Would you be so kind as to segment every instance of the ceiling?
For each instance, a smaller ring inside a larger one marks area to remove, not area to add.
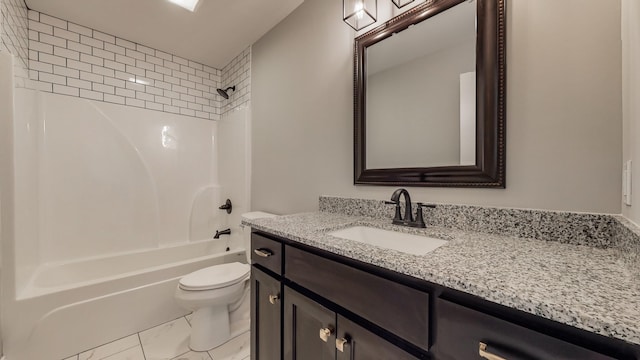
[[[243,50],[257,40],[294,10],[304,0],[201,0],[193,13],[164,0],[26,0],[27,6],[31,9],[153,48],[221,69]]]

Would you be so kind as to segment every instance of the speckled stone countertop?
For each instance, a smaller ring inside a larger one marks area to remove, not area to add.
[[[640,345],[640,288],[627,263],[621,259],[619,251],[613,248],[603,248],[505,235],[483,233],[432,226],[426,229],[417,229],[390,225],[390,219],[383,220],[371,217],[349,215],[322,211],[252,220],[242,219],[245,225],[321,249],[478,296],[484,299],[595,333]],[[426,255],[418,256],[330,236],[328,232],[355,225],[364,225],[403,232],[418,233],[433,237],[449,240],[447,244]]]

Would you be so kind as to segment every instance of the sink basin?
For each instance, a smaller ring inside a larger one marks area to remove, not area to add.
[[[447,243],[446,240],[417,235],[403,233],[364,226],[355,226],[327,233],[329,235],[340,238],[366,243],[377,246],[416,255],[423,255],[428,253]]]

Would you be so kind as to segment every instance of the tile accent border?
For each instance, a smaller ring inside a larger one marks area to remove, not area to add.
[[[619,238],[613,235],[620,233],[618,219],[613,215],[536,210],[484,207],[465,205],[437,204],[435,209],[425,209],[424,216],[427,226],[437,226],[459,230],[560,242],[577,245],[585,245],[598,248],[609,248],[620,243]],[[319,200],[319,210],[323,212],[340,213],[355,216],[364,216],[379,219],[392,219],[394,210],[393,206],[385,204],[384,201],[321,196]],[[417,209],[414,205],[413,214]]]

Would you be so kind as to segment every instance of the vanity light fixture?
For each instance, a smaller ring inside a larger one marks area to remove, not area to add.
[[[356,31],[360,30],[376,22],[377,12],[377,0],[343,0],[343,20]]]
[[[195,9],[199,1],[200,0],[168,0],[168,1],[177,5],[192,12],[194,12]]]
[[[415,0],[392,0],[392,1],[397,8],[401,8],[413,2]]]

